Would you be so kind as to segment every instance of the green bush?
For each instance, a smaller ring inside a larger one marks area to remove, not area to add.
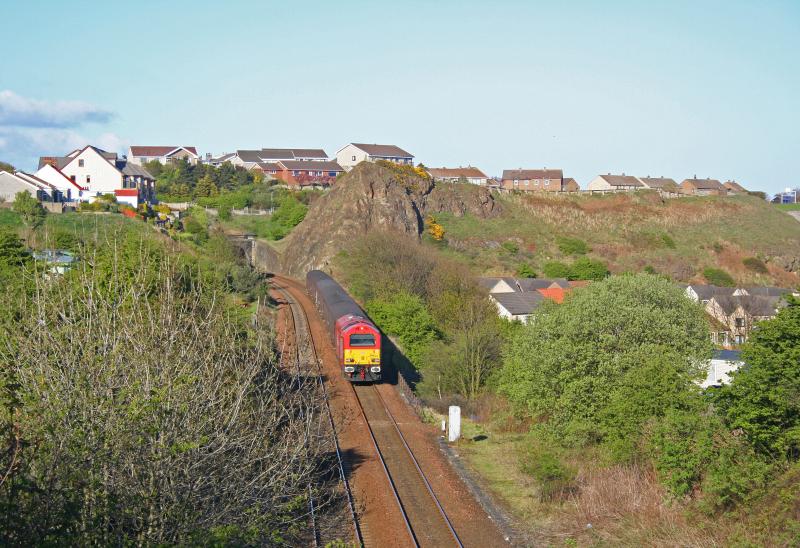
[[[665,248],[674,249],[676,248],[676,244],[674,240],[669,234],[665,233],[663,233],[660,237],[661,240]]]
[[[765,263],[760,259],[756,257],[749,257],[742,260],[745,267],[754,272],[761,274],[768,274],[769,272],[767,267]]]
[[[219,206],[218,211],[218,215],[221,220],[228,221],[232,218],[232,207],[228,204],[224,204]]]
[[[588,257],[582,257],[574,262],[570,269],[570,274],[567,279],[574,280],[589,280],[598,281],[607,277],[609,272],[605,264],[601,261],[589,259]]]
[[[560,251],[566,255],[585,255],[590,249],[586,242],[578,238],[560,237],[557,242]]]
[[[576,471],[572,468],[564,465],[556,454],[552,452],[534,445],[523,458],[521,464],[522,471],[537,480],[539,487],[539,496],[542,501],[550,501],[560,499],[575,489]]]
[[[422,358],[427,348],[428,344],[438,337],[438,331],[433,318],[428,311],[420,297],[404,292],[400,292],[389,298],[381,298],[370,300],[366,306],[366,310],[370,316],[381,328],[385,333],[397,336],[405,354],[415,367],[419,368],[422,363]]]
[[[730,274],[723,270],[718,268],[708,267],[703,270],[703,275],[709,284],[713,285],[729,287],[735,286],[735,281]]]
[[[522,278],[536,278],[537,275],[532,266],[528,263],[520,263],[516,270],[516,276]]]
[[[543,269],[544,276],[547,278],[571,278],[572,273],[570,266],[564,263],[556,261],[549,261],[544,264]]]

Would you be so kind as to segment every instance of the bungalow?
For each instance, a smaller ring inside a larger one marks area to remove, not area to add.
[[[574,178],[564,178],[562,181],[562,192],[580,192],[580,186]]]
[[[539,191],[552,192],[561,192],[563,189],[563,171],[560,169],[524,169],[521,168],[513,170],[504,170],[502,175],[501,188],[505,190]]]
[[[328,186],[335,180],[337,176],[344,172],[341,166],[335,161],[289,160],[281,160],[273,164],[278,168],[274,176],[292,186]]]
[[[496,306],[500,317],[513,321],[520,321],[526,324],[535,310],[543,302],[545,297],[538,292],[513,292],[511,293],[496,293],[490,294],[490,299]]]
[[[719,180],[707,178],[705,179],[698,179],[695,174],[694,178],[684,180],[680,185],[681,192],[685,194],[697,196],[704,196],[715,195],[724,196],[728,193]]]
[[[489,294],[500,293],[511,293],[519,291],[516,278],[511,277],[482,277],[477,280],[479,285],[488,291]]]
[[[724,188],[728,194],[733,195],[745,195],[749,192],[746,189],[736,182],[732,180],[729,180],[722,184]]]
[[[207,153],[207,159],[205,163],[217,167],[221,166],[224,162],[231,162],[232,158],[236,156],[236,153],[225,153],[218,157],[213,158]]]
[[[195,166],[199,160],[199,156],[195,147],[191,146],[130,146],[127,158],[129,163],[142,166],[151,161],[157,161],[162,164],[175,163],[184,160]]]
[[[14,202],[17,193],[22,192],[26,192],[40,201],[61,201],[61,194],[53,185],[33,175],[18,171],[13,173],[5,171],[0,171],[0,202]]]
[[[475,167],[469,166],[468,167],[448,168],[427,168],[428,174],[436,181],[453,183],[464,182],[484,186],[488,185],[489,178],[479,169]]]
[[[592,191],[614,192],[625,191],[633,191],[645,188],[643,184],[638,178],[624,174],[618,175],[609,174],[604,175],[600,175],[594,178],[587,186],[587,190]]]
[[[372,162],[383,160],[402,165],[414,165],[414,156],[406,151],[395,145],[369,144],[360,143],[350,143],[336,152],[336,161],[345,171],[349,171],[356,165],[364,161]]]
[[[680,192],[680,188],[675,180],[670,178],[660,177],[650,177],[649,175],[645,177],[638,177],[638,180],[643,184],[644,188],[657,190],[661,193],[671,193],[676,194]]]
[[[90,145],[76,150],[63,157],[40,157],[40,168],[36,176],[57,186],[51,179],[59,180],[53,169],[67,178],[78,188],[77,196],[71,197],[82,201],[91,200],[103,194],[114,194],[119,200],[137,207],[141,201],[153,201],[155,196],[154,178],[142,167],[118,158],[116,153],[108,152]]]
[[[239,166],[249,170],[258,169],[268,174],[271,169],[271,164],[275,164],[279,161],[306,161],[327,162],[328,158],[327,153],[321,149],[299,149],[277,148],[263,148],[259,150],[237,150],[235,153],[224,155],[220,158],[211,160],[212,165],[220,165],[225,162],[230,162],[235,166]]]

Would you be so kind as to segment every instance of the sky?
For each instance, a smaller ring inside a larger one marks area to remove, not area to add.
[[[128,145],[190,145],[215,155],[241,148],[284,147],[324,148],[331,156],[349,142],[395,144],[414,154],[417,161],[431,167],[475,165],[491,176],[516,168],[560,168],[584,186],[597,174],[618,173],[671,177],[679,181],[694,176],[736,180],[748,188],[772,193],[800,185],[800,1],[506,1],[394,1],[285,2],[230,0],[223,2],[177,0],[124,2],[0,0],[4,22],[0,50],[0,159],[23,169],[35,169],[38,155],[60,155],[87,143],[122,153]]]

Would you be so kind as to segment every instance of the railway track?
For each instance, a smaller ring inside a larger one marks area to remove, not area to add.
[[[360,410],[368,429],[375,453],[385,474],[404,522],[403,527],[411,545],[420,547],[463,546],[451,522],[439,501],[395,419],[375,385],[356,385],[349,383],[352,388]],[[315,343],[305,317],[306,312],[291,295],[291,291],[305,292],[305,288],[294,280],[276,276],[277,288],[287,295],[289,301],[294,304],[292,311],[294,318],[302,316],[306,327],[302,328],[316,361]],[[351,505],[359,543],[363,546],[373,546],[368,529],[359,524],[354,505]],[[348,463],[342,461],[342,470],[348,468]],[[298,348],[304,343],[297,341]]]
[[[287,288],[272,284],[282,294],[290,308],[295,336],[296,370],[297,374],[301,375],[301,364],[305,364],[316,373],[317,380],[320,386],[324,399],[329,425],[333,434],[338,466],[338,470],[348,503],[348,512],[352,521],[354,537],[359,545],[365,546],[365,541],[356,511],[354,499],[348,478],[349,466],[340,449],[328,396],[324,383],[320,364],[317,358],[312,337],[304,310]],[[310,514],[312,523],[314,547],[320,545],[320,535],[318,530],[313,497],[310,497]],[[311,489],[309,485],[309,494],[311,494]]]

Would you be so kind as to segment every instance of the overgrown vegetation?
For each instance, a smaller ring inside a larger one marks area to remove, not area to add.
[[[4,545],[41,544],[146,545],[215,543],[221,545],[299,544],[305,531],[309,485],[323,506],[331,495],[320,479],[330,446],[315,425],[319,394],[311,387],[293,385],[278,369],[270,331],[244,314],[236,295],[235,254],[213,233],[196,253],[183,250],[142,223],[111,216],[70,214],[52,217],[29,239],[48,249],[54,240],[76,249],[81,261],[64,276],[45,275],[14,232],[0,232],[0,511],[0,537]]]
[[[736,285],[736,282],[730,274],[724,270],[717,268],[708,267],[703,270],[703,276],[709,284],[719,286],[732,287]]]

